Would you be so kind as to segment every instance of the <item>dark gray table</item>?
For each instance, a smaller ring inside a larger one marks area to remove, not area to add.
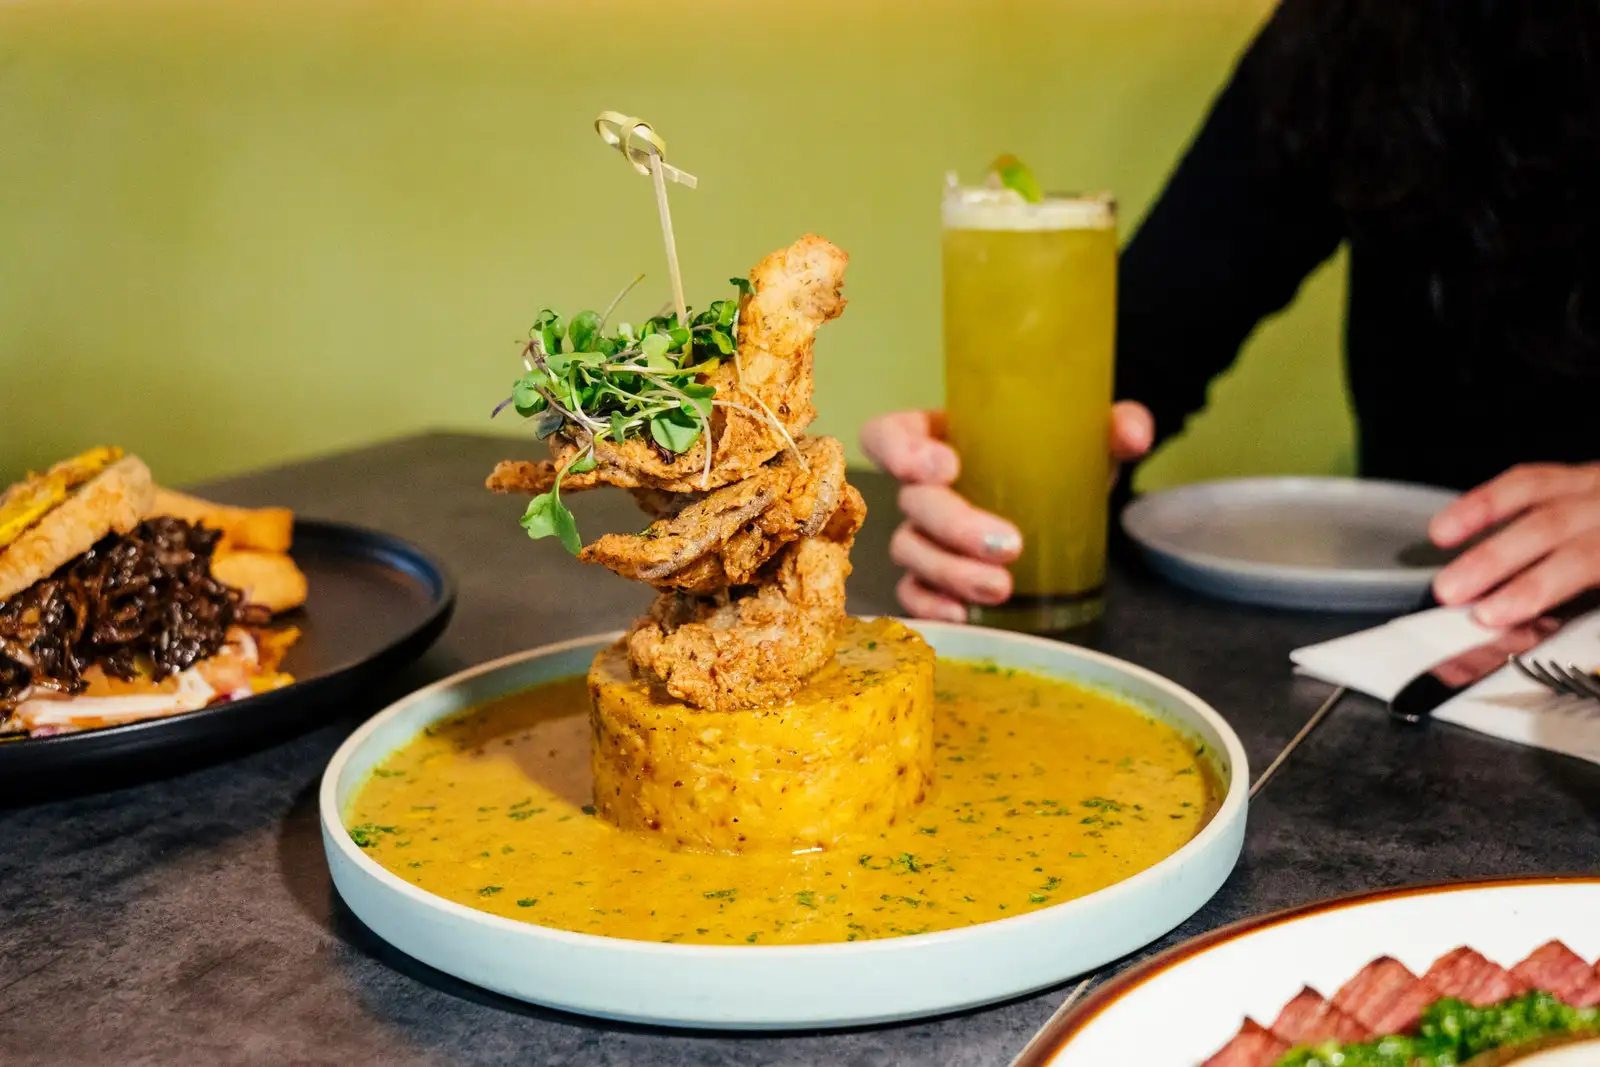
[[[384,691],[315,733],[246,758],[137,788],[0,812],[0,1064],[544,1064],[1005,1065],[1062,1000],[1063,989],[952,1017],[854,1032],[763,1036],[671,1032],[617,1026],[524,1006],[473,990],[394,954],[359,926],[332,894],[316,824],[315,787],[326,760],[354,725],[394,694]],[[1237,918],[1359,888],[1435,879],[1591,869],[1600,861],[1600,768],[1442,727],[1396,730],[1374,702],[1348,697],[1253,804],[1243,861],[1214,901],[1158,947]],[[264,472],[208,488],[229,502],[289,504],[303,514],[368,524],[410,538],[448,563],[461,585],[456,618],[434,650],[393,688],[397,692],[480,661],[558,639],[620,627],[646,603],[647,591],[570,559],[552,542],[530,543],[516,525],[519,504],[479,488],[494,461],[526,444],[458,435],[428,435]],[[1164,586],[1127,563],[1115,570],[1102,649],[1158,671],[1203,696],[1232,721],[1258,771],[1276,754],[1329,692],[1290,674],[1289,649],[1352,629],[1366,621],[1278,614],[1207,603]],[[894,574],[884,551],[896,515],[890,486],[869,474],[857,479],[874,512],[857,549],[851,606],[859,612],[891,611]],[[585,535],[639,525],[629,499],[618,493],[574,500]]]

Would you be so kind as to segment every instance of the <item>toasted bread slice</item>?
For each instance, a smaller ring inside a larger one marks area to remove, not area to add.
[[[128,456],[113,464],[67,497],[0,551],[0,603],[34,584],[82,554],[107,535],[128,533],[149,514],[155,503],[155,486],[148,467],[136,457]]]

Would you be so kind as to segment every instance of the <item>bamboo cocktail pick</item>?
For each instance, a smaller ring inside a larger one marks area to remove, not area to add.
[[[652,177],[662,230],[676,313],[680,324],[687,324],[687,310],[677,255],[666,186],[668,179],[693,190],[699,182],[696,177],[666,162],[666,147],[664,141],[649,124],[637,118],[606,110],[595,121],[595,128],[602,140],[622,154],[637,172]]]

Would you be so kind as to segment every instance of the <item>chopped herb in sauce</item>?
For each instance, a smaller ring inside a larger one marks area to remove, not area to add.
[[[395,826],[383,826],[371,823],[366,823],[350,828],[349,833],[353,842],[360,848],[367,849],[375,847],[384,834],[394,835],[397,831]]]

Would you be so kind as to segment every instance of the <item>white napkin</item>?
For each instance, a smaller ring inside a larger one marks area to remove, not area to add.
[[[1404,617],[1379,627],[1291,652],[1291,659],[1301,672],[1389,702],[1408,681],[1443,661],[1495,638],[1497,632],[1473,622],[1466,608],[1440,608]],[[1600,763],[1600,702],[1557,696],[1507,666],[1439,707],[1432,717],[1499,738]],[[1600,613],[1599,609],[1572,622],[1529,655],[1589,669],[1600,667]]]

